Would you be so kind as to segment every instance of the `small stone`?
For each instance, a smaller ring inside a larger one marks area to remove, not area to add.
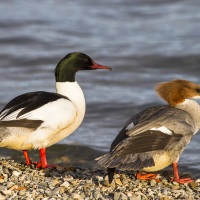
[[[24,173],[23,175],[19,177],[20,182],[21,181],[24,181],[26,177],[26,175]]]
[[[63,182],[60,186],[67,188],[70,186],[69,182],[65,181],[66,182]]]
[[[59,188],[55,188],[52,192],[52,195],[55,195],[60,193],[60,187],[57,187]]]
[[[52,190],[56,187],[52,184],[49,184],[48,187]]]
[[[101,176],[96,176],[96,178],[99,182],[103,181],[103,177]]]
[[[178,190],[179,189],[179,185],[174,185],[173,187],[172,185],[172,190]]]
[[[199,184],[196,182],[191,182],[190,185],[194,190]]]
[[[17,190],[19,191],[23,190],[27,190],[27,188],[23,187],[18,187]]]
[[[56,166],[56,170],[60,173],[63,173],[65,170],[65,168],[60,166]]]
[[[4,183],[6,181],[4,179],[0,179],[0,183]]]
[[[179,185],[179,183],[175,181],[173,181],[173,185],[177,185],[175,186]]]
[[[84,200],[84,199],[81,195],[77,193],[73,193],[72,196],[73,199],[80,200]]]
[[[163,181],[162,179],[162,183],[165,185],[169,185],[168,181],[165,179]]]
[[[170,197],[166,195],[167,196],[164,195],[160,197],[160,200],[172,200],[172,198],[170,198]]]
[[[2,191],[6,189],[7,189],[7,187],[2,185],[0,185],[0,191]]]
[[[121,180],[118,178],[114,180],[116,181],[115,182],[116,184],[121,186],[122,184]]]
[[[78,181],[77,179],[75,180],[73,180],[72,183],[73,185],[77,185]]]
[[[11,193],[11,190],[5,190],[1,192],[5,195],[11,195],[12,191]]]
[[[8,189],[11,190],[11,191],[17,189],[18,187],[18,185],[14,185]]]
[[[21,173],[22,172],[14,171],[12,173],[13,176],[18,177]]]
[[[20,196],[22,196],[26,194],[26,191],[25,190],[21,190],[19,193]]]
[[[6,200],[6,198],[2,195],[0,193],[0,200]]]
[[[52,177],[60,177],[60,174],[57,172],[51,172],[50,175]]]
[[[60,187],[59,193],[62,194],[64,194],[65,193],[65,189],[62,187]]]
[[[128,197],[132,197],[133,195],[133,193],[132,192],[128,192],[127,195]]]
[[[127,200],[128,198],[125,194],[121,192],[116,192],[118,193],[114,193],[114,200]]]
[[[122,179],[123,186],[124,185],[125,185],[129,183],[129,180],[127,179]]]
[[[46,173],[41,170],[39,173],[40,176],[45,176]]]
[[[157,183],[153,178],[150,182],[150,184],[152,187],[156,185]]]
[[[115,193],[114,194],[114,200],[120,200],[120,196],[121,196],[119,192]]]
[[[97,200],[101,197],[101,195],[99,191],[95,191],[93,194],[93,197]]]
[[[114,179],[120,178],[120,175],[118,174],[114,174]]]
[[[75,179],[71,176],[65,176],[64,179],[64,181],[71,182]]]
[[[52,191],[48,189],[47,191],[47,188],[44,192],[45,195],[49,197],[53,196],[52,195]]]
[[[167,195],[168,192],[166,188],[165,188],[161,190],[161,192],[163,195]]]
[[[59,181],[56,179],[55,178],[52,182],[55,186],[59,184]]]
[[[151,190],[148,194],[150,195],[148,196],[153,196],[154,192],[152,191]]]
[[[133,191],[136,192],[138,191],[138,188],[133,188]]]

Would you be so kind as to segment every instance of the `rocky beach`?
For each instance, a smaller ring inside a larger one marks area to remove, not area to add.
[[[169,200],[178,199],[187,200],[200,199],[200,180],[196,178],[195,182],[187,184],[180,184],[176,182],[171,182],[172,172],[170,168],[159,173],[157,178],[161,181],[157,182],[154,180],[148,181],[136,180],[135,176],[133,172],[121,172],[117,171],[115,175],[112,184],[109,184],[106,170],[99,167],[94,160],[97,157],[103,153],[90,148],[73,145],[55,145],[52,147],[48,148],[48,153],[52,156],[48,159],[50,163],[58,164],[57,167],[50,169],[36,169],[34,165],[27,166],[22,163],[23,159],[23,156],[19,156],[21,152],[14,151],[5,149],[1,149],[0,168],[0,200],[6,199],[16,199],[37,200],[41,199],[45,200],[49,199],[54,200],[58,199],[79,200],[102,200],[106,199],[111,200]],[[37,151],[31,151],[31,159],[37,159],[36,155]],[[189,174],[185,174],[186,177],[190,176]]]

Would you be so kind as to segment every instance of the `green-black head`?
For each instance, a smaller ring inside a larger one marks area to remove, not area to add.
[[[87,55],[83,53],[78,52],[74,52],[68,54],[62,59],[60,61],[57,65],[55,69],[55,74],[56,82],[65,82],[69,81],[70,82],[74,82],[75,80],[75,75],[77,71],[82,70],[86,70],[103,69],[107,69],[111,70],[111,67],[101,65],[96,63]]]

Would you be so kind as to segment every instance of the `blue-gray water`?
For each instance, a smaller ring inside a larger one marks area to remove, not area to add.
[[[1,108],[14,97],[25,92],[38,90],[55,91],[55,84],[53,71],[58,61],[69,52],[78,51],[86,53],[98,63],[111,66],[113,71],[101,71],[79,72],[77,78],[85,93],[87,104],[86,118],[80,128],[73,134],[60,143],[71,143],[87,145],[102,150],[108,150],[110,144],[128,117],[143,109],[144,105],[148,105],[162,103],[152,90],[155,84],[162,81],[166,81],[176,78],[181,78],[200,83],[200,11],[200,1],[194,0],[187,1],[175,0],[166,1],[154,0],[113,0],[109,1],[105,0],[98,1],[90,0],[62,0],[53,1],[49,0],[15,1],[0,1],[0,102]],[[181,158],[180,162],[193,168],[198,169],[200,165],[199,151],[200,136],[198,134],[188,146]]]

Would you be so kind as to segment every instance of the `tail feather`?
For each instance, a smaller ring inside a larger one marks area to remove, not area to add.
[[[101,166],[107,168],[117,168],[121,170],[131,170],[135,171],[136,170],[140,170],[144,168],[153,166],[155,165],[154,161],[152,157],[149,158],[149,157],[144,158],[139,155],[140,154],[134,155],[130,154],[121,156],[115,156],[110,153],[108,153],[96,159]]]

